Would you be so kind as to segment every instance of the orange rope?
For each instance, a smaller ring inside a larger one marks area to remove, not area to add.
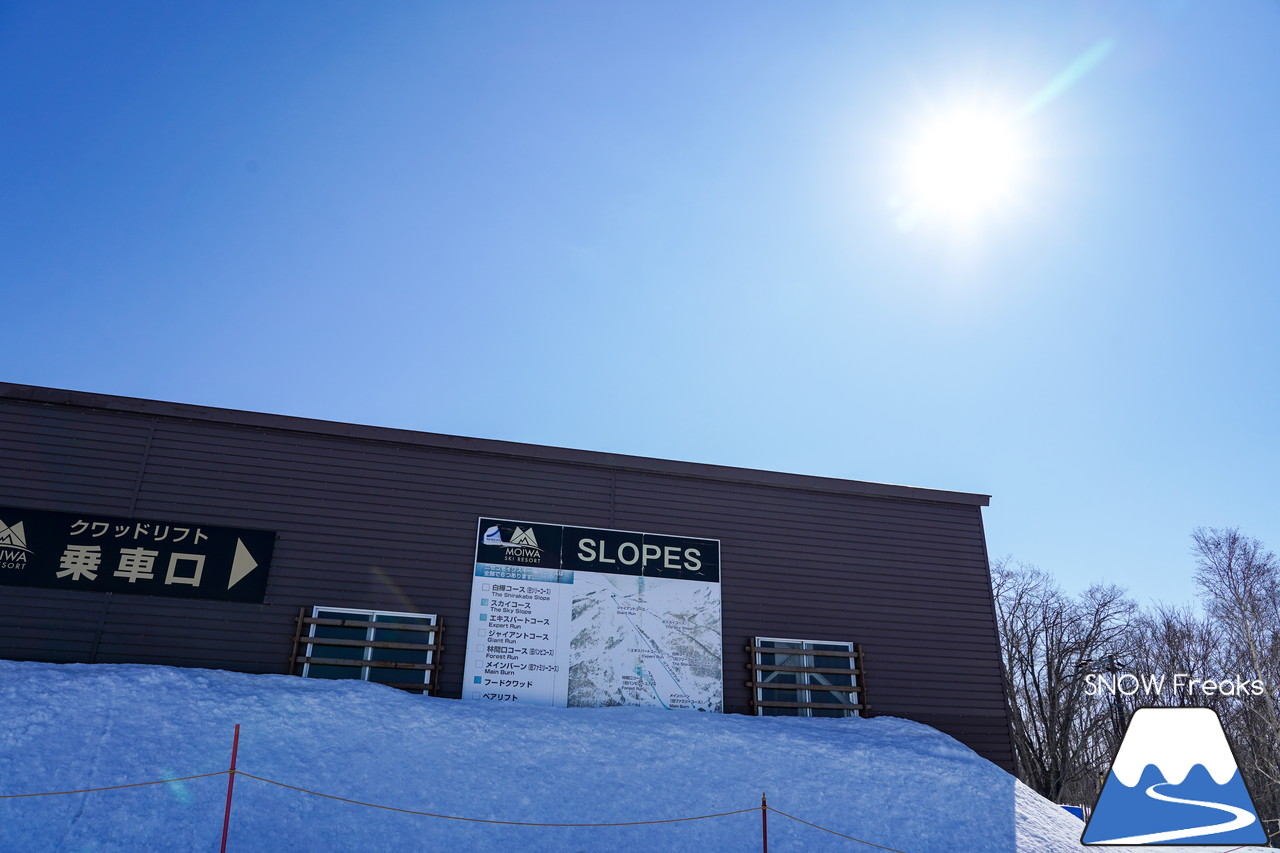
[[[832,830],[780,811],[770,806],[768,810],[775,813],[811,827],[851,840],[892,853],[906,853],[897,849],[877,844]]]
[[[271,780],[241,771],[235,771],[240,775],[273,785],[321,797],[358,805],[409,814],[461,821],[505,825],[545,827],[609,827],[632,826],[672,823],[700,820],[757,811],[759,807],[692,817],[659,820],[609,823],[542,823],[479,819],[433,813],[375,804],[323,793]]]
[[[154,785],[218,776],[232,772],[227,770],[211,773],[153,781],[77,790],[21,794],[0,795],[0,799],[5,799],[76,794]]]

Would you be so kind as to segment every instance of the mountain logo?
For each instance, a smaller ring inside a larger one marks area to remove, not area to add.
[[[31,551],[27,544],[23,521],[19,521],[11,525],[6,525],[4,521],[0,519],[0,569],[13,570],[22,570],[27,569]]]
[[[29,551],[26,541],[24,527],[24,523],[20,521],[10,527],[0,520],[0,547],[13,548]]]
[[[520,546],[536,548],[540,550],[532,527],[524,529],[516,527],[512,537],[512,543]]]
[[[485,532],[482,539],[483,544],[487,545],[510,548],[531,548],[540,551],[542,550],[538,543],[532,527],[526,528],[515,527],[510,540],[504,542],[499,526],[495,525],[488,528]]]
[[[1081,840],[1085,846],[1128,845],[1266,844],[1268,839],[1216,711],[1206,708],[1145,708],[1135,711]]]

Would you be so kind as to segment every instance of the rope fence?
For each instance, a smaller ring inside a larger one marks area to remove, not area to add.
[[[0,795],[0,799],[11,799],[91,793],[96,792],[158,785],[224,775],[233,771],[223,770],[210,773],[164,779],[160,780],[64,791]]]
[[[893,853],[907,853],[898,849],[880,845],[832,830],[778,810],[771,807],[767,807],[769,811],[797,822],[823,831],[837,836],[858,842],[858,843]]]
[[[482,819],[440,814],[370,803],[298,787],[250,774],[244,771],[237,771],[239,775],[272,785],[324,798],[367,807],[442,819],[476,823],[516,826],[541,827],[614,827],[664,824],[702,820],[758,811],[758,807],[713,814],[659,820],[603,823],[549,823],[510,821],[491,819]]]
[[[472,823],[523,827],[576,828],[631,827],[691,822],[758,812],[761,816],[763,853],[768,853],[767,814],[771,813],[809,827],[888,853],[911,853],[897,848],[882,845],[828,828],[769,806],[763,794],[759,806],[696,816],[640,821],[589,823],[553,823],[486,819],[436,813],[368,802],[304,788],[253,774],[236,768],[239,728],[237,724],[231,767],[227,770],[142,782],[60,791],[13,794],[0,794],[0,800],[83,794],[160,785],[228,775],[228,797],[223,827],[223,847],[225,851],[226,833],[231,813],[231,788],[237,775],[270,785],[322,798],[359,806],[418,816]],[[1245,845],[1226,850],[1221,853],[1236,853],[1254,845]],[[1268,838],[1280,834],[1279,829]]]
[[[359,806],[418,816],[472,823],[511,826],[558,828],[595,828],[657,825],[690,822],[767,811],[819,830],[881,850],[899,853],[908,852],[877,844],[827,828],[773,808],[762,800],[762,805],[723,812],[684,817],[638,821],[586,823],[561,823],[497,820],[436,813],[368,802],[313,790],[267,778],[238,769],[214,772],[152,781],[61,791],[15,794],[0,794],[0,800],[90,793],[158,785],[221,776],[238,776],[286,789],[322,798]]]

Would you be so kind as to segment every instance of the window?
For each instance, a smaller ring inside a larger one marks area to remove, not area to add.
[[[754,654],[754,674],[752,704],[755,714],[827,717],[844,717],[867,711],[860,647],[850,642],[800,640],[758,637],[748,650]]]
[[[299,617],[294,657],[295,669],[300,664],[302,677],[350,679],[373,681],[404,689],[433,692],[435,687],[436,652],[440,650],[439,637],[442,627],[434,615],[324,607],[314,607],[308,618],[305,607]],[[305,647],[303,656],[296,654],[300,641]]]

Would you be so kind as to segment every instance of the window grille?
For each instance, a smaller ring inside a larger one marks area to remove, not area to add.
[[[435,695],[443,626],[436,615],[316,606],[308,617],[305,606],[299,613],[291,658],[291,672],[305,677],[367,680],[402,689]]]
[[[753,660],[748,665],[754,678],[746,683],[751,689],[751,705],[755,715],[781,715],[823,717],[870,716],[864,681],[865,677],[861,645],[847,642],[803,640],[758,637],[746,648]]]

